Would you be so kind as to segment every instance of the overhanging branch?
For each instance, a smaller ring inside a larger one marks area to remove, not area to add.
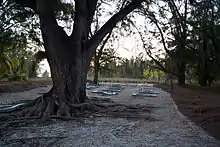
[[[103,42],[101,46],[99,51],[98,52],[98,58],[100,58],[103,52],[103,50],[107,42],[111,35],[112,31],[110,32],[109,33]]]
[[[99,44],[106,35],[108,33],[116,26],[116,24],[131,12],[138,7],[139,7],[144,0],[133,0],[132,2],[122,9],[117,13],[110,18],[101,28],[90,40],[88,40],[87,44],[88,48],[86,49],[91,50],[92,50],[96,49]]]
[[[163,46],[166,52],[169,56],[172,56],[172,54],[168,48],[167,48],[164,36],[164,34],[158,23],[158,21],[154,15],[150,14],[150,12],[147,12],[145,8],[143,8],[141,13],[144,15],[154,23],[159,31],[161,38]],[[138,30],[136,26],[133,22],[131,22],[132,24],[136,29],[137,30]]]
[[[156,63],[157,67],[155,66],[153,66],[153,67],[158,69],[166,73],[173,74],[171,75],[177,76],[177,74],[165,68],[160,62],[161,61],[159,61],[152,56],[150,52],[151,51],[149,51],[146,49],[143,37],[141,33],[136,26],[134,26],[137,31],[138,32],[143,44],[143,46],[146,51],[147,55]]]

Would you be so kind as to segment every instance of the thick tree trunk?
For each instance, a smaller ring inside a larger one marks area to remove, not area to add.
[[[201,86],[206,86],[208,83],[209,76],[209,72],[210,72],[208,68],[208,62],[207,47],[207,38],[203,33],[203,38],[202,36],[203,41],[202,46],[200,48],[200,54],[199,58],[200,56],[200,61],[198,65],[199,73],[198,72],[199,78],[198,76],[198,81]]]
[[[178,85],[184,85],[185,83],[186,78],[185,74],[186,70],[186,62],[185,49],[186,51],[185,46],[185,40],[184,42],[185,38],[184,40],[185,37],[183,37],[183,40],[179,40],[179,44],[177,48],[176,54],[177,62],[176,61],[177,67],[176,65],[177,71],[177,75]]]
[[[199,82],[200,86],[207,86],[208,82],[207,84],[208,80],[207,82],[207,77],[205,75],[201,75],[200,73],[198,80],[198,84]]]
[[[61,115],[69,116],[71,111],[69,110],[70,106],[71,105],[75,104],[79,104],[85,102],[86,97],[85,86],[85,77],[83,72],[82,61],[78,57],[74,58],[78,58],[78,59],[73,62],[68,62],[61,64],[59,64],[63,62],[57,62],[56,60],[52,61],[51,61],[50,65],[52,70],[52,77],[54,86],[53,97],[53,98],[57,100],[56,104],[60,107]],[[66,60],[71,61],[71,59]]]
[[[204,65],[202,64],[204,63],[198,65],[199,67],[198,79],[198,83],[202,86],[207,86],[209,77],[208,71],[209,72],[206,66]]]
[[[92,57],[91,53],[92,54],[90,51],[86,56],[84,53],[84,57],[82,59],[82,68],[83,66],[81,77],[82,79],[80,87],[80,102],[85,102],[86,99],[88,99],[86,92],[87,75],[90,65],[90,62]]]
[[[65,40],[65,37],[60,40],[54,41],[45,35],[44,31],[43,29],[42,33],[44,41],[44,45],[47,55],[48,62],[50,66],[53,83],[53,87],[48,94],[43,95],[43,100],[39,103],[37,107],[42,107],[41,111],[43,117],[47,117],[53,115],[70,116],[74,115],[78,112],[73,109],[73,105],[81,104],[85,102],[87,98],[86,93],[86,84],[87,72],[89,67],[90,59],[92,53],[88,52],[82,52],[82,48],[77,48],[73,42],[62,42],[62,40]]]

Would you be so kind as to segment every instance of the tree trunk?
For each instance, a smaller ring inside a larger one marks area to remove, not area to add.
[[[94,77],[93,82],[94,84],[98,84],[98,79],[99,73],[99,69],[98,68],[100,67],[95,67],[94,73]]]
[[[178,78],[177,76],[178,80],[178,84],[180,85],[184,85],[185,83],[185,72],[186,66],[185,68],[185,63],[180,61],[178,64],[177,69],[178,67]]]
[[[68,115],[69,110],[65,110],[69,108],[69,104],[77,104],[85,102],[86,96],[85,86],[86,78],[84,71],[82,64],[82,58],[81,60],[79,56],[73,54],[73,58],[69,58],[62,61],[63,59],[50,60],[50,64],[54,88],[53,97],[58,100],[57,101],[58,106],[60,106],[60,110],[63,111],[60,115]],[[67,62],[64,61],[66,60]]]
[[[198,83],[202,86],[205,87],[203,86],[207,86],[208,82],[207,84],[207,78],[204,74],[200,74],[198,79]]]
[[[87,75],[90,65],[90,58],[82,58],[82,69],[81,78],[80,91],[79,100],[80,98],[80,103],[84,103],[87,98],[88,98],[86,92]]]
[[[100,69],[99,59],[98,56],[95,55],[94,64],[94,79],[93,80],[94,84],[98,84],[99,68]]]
[[[201,46],[199,51],[200,55],[199,58],[200,56],[200,63],[198,64],[199,66],[199,74],[198,81],[201,86],[206,86],[208,83],[209,76],[209,72],[210,72],[208,68],[208,62],[207,47],[207,37],[205,35],[204,33],[201,39],[203,39],[203,42]]]
[[[111,36],[112,32],[112,29],[108,34],[106,38],[103,40],[102,45],[101,45],[99,50],[98,51],[97,53],[95,50],[94,57],[94,77],[93,82],[96,84],[98,84],[98,78],[100,70],[100,59],[103,53],[104,48],[108,40]]]
[[[52,40],[53,36],[46,37],[51,34],[42,29],[42,34],[44,42],[44,46],[46,51],[48,63],[49,63],[51,71],[51,76],[53,80],[53,87],[50,92],[44,95],[42,101],[36,107],[41,107],[42,115],[43,117],[47,117],[52,115],[71,116],[77,113],[72,106],[77,104],[84,103],[87,98],[86,95],[86,83],[87,73],[89,66],[92,53],[88,51],[83,53],[83,49],[74,44],[74,42],[62,42],[65,40],[65,36],[60,38],[60,40]],[[34,110],[30,113],[37,113],[37,111],[33,112]],[[63,34],[57,34],[61,36]]]
[[[209,77],[208,72],[209,72],[206,66],[207,65],[203,63],[199,63],[199,68],[198,79],[198,83],[202,86],[207,86]]]

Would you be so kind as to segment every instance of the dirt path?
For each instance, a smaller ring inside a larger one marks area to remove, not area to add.
[[[98,118],[91,117],[84,120],[84,124],[73,121],[64,122],[62,121],[57,121],[51,124],[35,124],[17,129],[12,132],[8,132],[0,142],[0,147],[17,146],[49,146],[70,147],[74,146],[79,147],[119,147],[136,147],[134,146],[143,147],[168,147],[172,146],[185,147],[193,146],[198,147],[216,147],[220,146],[220,142],[207,134],[200,128],[187,119],[177,110],[176,106],[168,93],[160,89],[154,89],[160,92],[159,97],[131,97],[132,94],[138,87],[126,87],[119,95],[115,96],[112,99],[119,103],[148,105],[154,107],[152,112],[149,115],[154,119],[146,120],[141,119],[139,120],[134,120],[122,118],[109,118],[103,117]],[[42,87],[30,91],[12,94],[8,95],[7,99],[11,99],[16,96],[22,97],[26,99],[32,96],[36,97],[37,93],[47,91],[48,87],[41,89]],[[3,99],[1,95],[0,100]]]

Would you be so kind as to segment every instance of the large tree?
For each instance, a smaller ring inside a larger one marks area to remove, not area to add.
[[[50,66],[52,79],[53,79],[53,88],[42,97],[27,105],[30,106],[22,111],[24,115],[39,115],[42,117],[46,117],[54,115],[71,116],[76,113],[75,108],[79,106],[87,100],[85,88],[86,88],[86,82],[87,72],[89,68],[90,61],[98,45],[117,23],[125,18],[130,12],[139,7],[144,0],[140,0],[124,1],[117,1],[127,5],[115,14],[99,29],[95,35],[91,36],[89,34],[93,20],[93,16],[96,10],[98,0],[76,0],[74,5],[75,9],[73,27],[71,35],[67,35],[63,28],[58,25],[56,18],[56,8],[59,4],[58,1],[50,0],[15,0],[17,4],[19,4],[23,7],[29,7],[39,15],[40,21],[40,27],[48,62]]]

